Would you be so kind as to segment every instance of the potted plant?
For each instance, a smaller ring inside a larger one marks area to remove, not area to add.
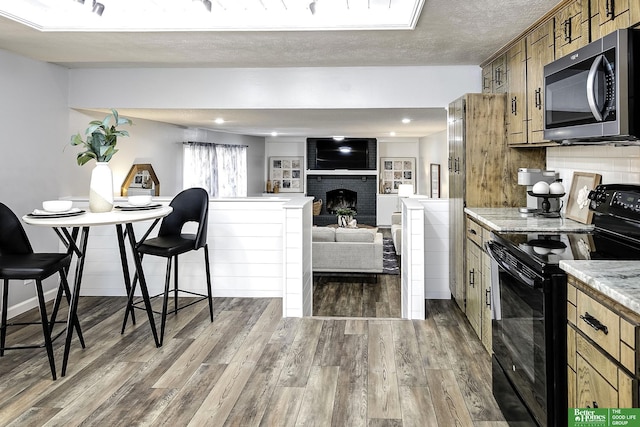
[[[353,219],[353,217],[357,215],[357,213],[354,209],[347,207],[340,207],[335,210],[337,217],[339,227],[348,227]]]
[[[112,157],[118,150],[116,146],[118,137],[130,136],[126,130],[117,130],[118,126],[126,124],[131,125],[132,121],[127,118],[120,117],[115,109],[111,109],[112,113],[108,115],[101,121],[95,120],[90,122],[85,132],[85,140],[79,133],[72,136],[69,143],[73,146],[81,146],[84,150],[77,154],[77,163],[81,166],[93,159],[97,161],[91,176],[89,200],[89,208],[91,212],[109,212],[113,206],[113,176],[108,164]]]

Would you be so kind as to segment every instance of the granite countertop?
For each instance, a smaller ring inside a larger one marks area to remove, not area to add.
[[[590,286],[594,289],[606,295],[627,308],[639,314],[640,314],[640,283],[637,278],[640,274],[640,263],[636,261],[581,260],[564,260],[560,262],[560,268]]]
[[[577,233],[593,231],[593,225],[582,224],[574,220],[563,218],[548,218],[537,216],[526,215],[519,212],[518,208],[480,208],[466,207],[465,213],[486,227],[498,232],[520,232],[524,233],[535,232],[572,232]]]

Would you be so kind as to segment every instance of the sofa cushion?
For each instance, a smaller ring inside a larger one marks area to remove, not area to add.
[[[335,242],[335,229],[330,227],[312,227],[312,241],[317,242]]]
[[[364,242],[368,243],[374,241],[376,233],[376,229],[359,229],[343,228],[339,228],[335,230],[335,242]]]

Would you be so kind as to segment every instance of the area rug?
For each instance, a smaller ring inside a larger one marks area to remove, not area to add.
[[[398,258],[394,248],[392,239],[385,237],[383,240],[383,274],[400,275],[400,270],[398,262]]]

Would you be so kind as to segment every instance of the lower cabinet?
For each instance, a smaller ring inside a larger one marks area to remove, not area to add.
[[[640,315],[621,306],[612,300],[570,275],[568,281],[567,314],[568,319],[567,340],[568,404],[570,408],[619,408],[638,407],[639,399],[637,391],[640,377],[639,367],[640,353],[637,346],[640,329]]]
[[[489,255],[484,250],[484,244],[489,238],[490,231],[471,219],[467,217],[466,226],[467,239],[466,248],[466,296],[465,313],[471,325],[486,349],[491,354],[492,339],[491,320],[491,282],[490,271],[491,263]]]

